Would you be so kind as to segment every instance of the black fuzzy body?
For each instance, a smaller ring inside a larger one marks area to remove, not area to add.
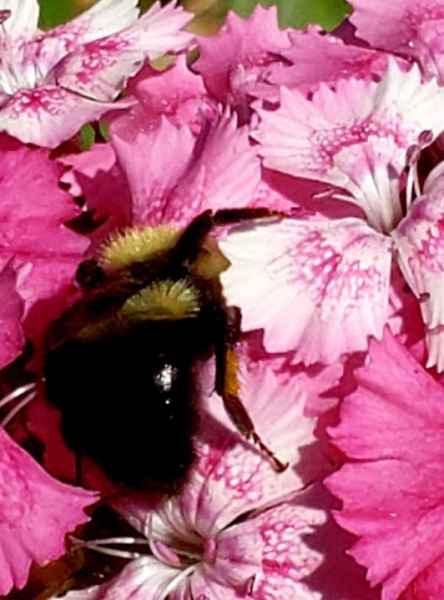
[[[46,359],[45,371],[47,398],[61,410],[63,434],[68,446],[78,454],[92,458],[114,482],[135,489],[153,489],[173,493],[181,487],[193,462],[194,454],[192,437],[198,422],[196,406],[198,394],[195,382],[196,361],[211,352],[211,341],[206,319],[199,316],[187,319],[151,321],[139,324],[121,334],[104,335],[94,340],[71,339],[49,352]]]

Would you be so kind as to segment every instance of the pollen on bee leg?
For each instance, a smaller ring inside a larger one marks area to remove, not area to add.
[[[108,241],[103,244],[99,251],[99,265],[108,270],[120,269],[124,268],[136,262],[143,262],[162,252],[174,247],[178,239],[180,233],[179,229],[172,225],[165,224],[154,227],[149,226],[129,228],[123,231],[112,234]]]

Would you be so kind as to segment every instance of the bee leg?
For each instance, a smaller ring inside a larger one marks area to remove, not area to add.
[[[228,307],[223,314],[223,323],[222,334],[216,344],[215,352],[216,360],[216,379],[215,386],[217,392],[222,398],[226,412],[237,429],[247,440],[251,440],[270,461],[276,472],[283,472],[288,467],[288,463],[282,463],[273,452],[263,441],[255,429],[254,424],[245,407],[239,397],[240,388],[237,376],[238,363],[235,348],[235,343],[239,337],[240,327],[240,310],[236,307]]]
[[[185,260],[192,261],[196,259],[207,236],[213,228],[231,224],[235,224],[256,219],[263,219],[275,217],[282,217],[286,216],[284,213],[266,208],[260,207],[243,208],[221,209],[214,212],[209,209],[203,212],[193,219],[180,236],[175,248],[175,259],[181,262]]]

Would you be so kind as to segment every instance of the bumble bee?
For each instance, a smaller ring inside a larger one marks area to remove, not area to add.
[[[61,426],[66,443],[77,455],[91,458],[113,482],[134,489],[151,489],[169,493],[176,493],[185,481],[195,456],[193,437],[198,421],[198,391],[196,387],[196,369],[199,361],[215,356],[215,389],[221,397],[228,415],[238,430],[268,456],[277,470],[286,468],[263,443],[238,395],[235,347],[240,335],[240,309],[226,304],[219,279],[220,273],[230,265],[210,235],[213,228],[247,220],[274,216],[275,212],[262,208],[245,208],[203,212],[182,229],[167,225],[130,229],[112,238],[100,250],[97,257],[80,263],[75,279],[82,290],[82,297],[53,324],[47,339],[44,372],[47,399],[61,410]]]

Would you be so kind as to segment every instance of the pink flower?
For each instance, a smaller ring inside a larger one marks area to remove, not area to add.
[[[348,194],[332,192],[324,201],[328,209],[323,216],[312,214],[295,220],[233,232],[221,246],[233,265],[223,276],[224,289],[229,301],[242,307],[246,330],[265,328],[265,346],[271,352],[295,350],[295,361],[332,363],[345,353],[366,350],[369,336],[381,338],[384,326],[391,315],[389,300],[392,250],[398,246],[404,211],[400,192],[406,187],[408,210],[412,199],[412,189],[418,153],[444,129],[444,122],[440,108],[444,92],[435,82],[423,83],[416,65],[406,73],[390,58],[388,69],[379,83],[357,79],[339,79],[332,90],[322,83],[310,99],[298,91],[281,88],[281,105],[276,111],[257,109],[262,121],[253,135],[260,143],[265,166],[298,177],[310,178],[347,190]],[[345,200],[350,208],[346,218],[339,205],[334,209],[335,199]],[[434,351],[434,362],[444,366],[443,360]],[[252,279],[252,274],[258,268],[263,276]],[[407,167],[411,172],[406,181],[403,173]],[[313,210],[320,211],[318,201]]]
[[[387,331],[382,342],[372,341],[366,365],[354,373],[359,387],[344,400],[341,411],[341,424],[330,432],[333,440],[347,456],[348,461],[340,471],[329,477],[327,486],[343,500],[343,510],[335,515],[341,526],[359,536],[360,540],[351,551],[356,560],[368,568],[368,579],[372,585],[383,583],[382,600],[396,600],[404,592],[403,598],[422,600],[438,600],[444,594],[444,547],[443,543],[444,503],[443,472],[444,390]]]
[[[15,0],[10,4],[0,40],[2,55],[0,66],[0,128],[25,142],[51,147],[55,147],[78,131],[85,122],[96,119],[111,108],[124,108],[129,106],[128,102],[110,103],[123,88],[128,77],[140,69],[147,58],[154,59],[166,52],[182,50],[192,37],[181,30],[191,18],[189,14],[171,4],[162,9],[157,3],[138,20],[134,0],[102,0],[71,22],[46,33],[37,31],[38,7],[36,0],[26,0],[24,7]]]
[[[8,594],[13,587],[24,588],[32,562],[42,565],[61,556],[66,551],[64,541],[66,533],[74,530],[78,525],[88,521],[83,509],[97,500],[95,493],[65,485],[52,478],[22,449],[0,428],[0,595]]]
[[[237,117],[227,112],[205,126],[197,139],[187,126],[177,126],[164,116],[154,125],[135,133],[128,130],[118,119],[111,128],[111,140],[120,164],[128,179],[132,200],[132,224],[145,223],[155,224],[170,222],[183,225],[203,210],[247,206],[260,181],[260,164],[255,150],[249,142],[247,127],[237,128]],[[165,158],[174,152],[174,160],[166,167]]]
[[[193,67],[200,73],[210,94],[219,101],[236,109],[242,124],[249,120],[251,114],[250,107],[250,100],[263,86],[268,87],[266,82],[270,66],[280,62],[282,51],[290,46],[288,31],[281,31],[277,24],[277,11],[275,7],[267,9],[257,6],[249,19],[242,19],[234,13],[230,12],[223,27],[217,35],[210,38],[199,37],[200,57]]]
[[[15,271],[10,264],[6,264],[0,272],[0,329],[1,333],[0,368],[4,367],[15,359],[20,353],[25,342],[21,321],[23,314],[23,301],[16,289],[16,282],[17,276]]]

